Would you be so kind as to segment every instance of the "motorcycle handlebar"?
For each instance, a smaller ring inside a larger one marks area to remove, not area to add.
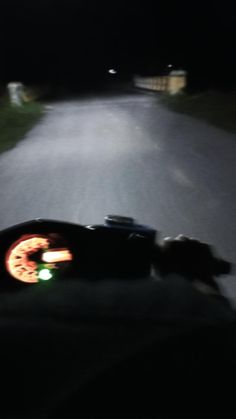
[[[60,247],[58,241],[67,242],[73,256],[73,260],[70,266],[70,274],[75,274],[75,277],[100,277],[133,278],[150,276],[152,267],[161,274],[176,273],[191,279],[205,279],[221,275],[226,275],[230,273],[232,265],[228,262],[213,255],[210,245],[182,236],[172,239],[166,239],[162,244],[157,244],[157,231],[148,226],[136,224],[132,218],[111,215],[106,217],[105,224],[84,226],[51,220],[38,219],[12,227],[0,232],[1,253],[0,258],[0,274],[4,276],[5,256],[13,244],[27,235],[46,235],[54,249]]]

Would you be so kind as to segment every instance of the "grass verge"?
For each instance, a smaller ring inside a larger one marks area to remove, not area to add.
[[[26,103],[21,107],[13,106],[10,104],[8,99],[4,98],[0,100],[0,153],[1,153],[15,146],[17,142],[23,138],[24,136],[43,115],[43,107],[40,103],[32,102]]]
[[[173,111],[186,114],[204,120],[209,123],[220,128],[233,133],[236,133],[236,92],[230,92],[224,93],[213,91],[196,94],[184,94],[177,96],[161,96],[161,103]]]

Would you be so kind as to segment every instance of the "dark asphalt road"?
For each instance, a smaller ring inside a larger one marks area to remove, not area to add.
[[[155,95],[140,93],[127,93],[123,94],[82,98],[54,103],[41,122],[14,148],[0,157],[0,228],[37,217],[58,219],[81,223],[93,223],[102,222],[106,213],[117,213],[133,217],[160,230],[162,235],[175,235],[179,233],[194,236],[215,245],[222,256],[236,262],[236,167],[235,163],[236,149],[236,136],[223,131],[193,118],[169,111],[162,106]],[[225,291],[236,299],[236,278],[232,276],[227,280]]]

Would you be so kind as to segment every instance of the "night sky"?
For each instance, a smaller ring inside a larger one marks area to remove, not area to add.
[[[0,78],[4,82],[11,79],[20,79],[26,81],[47,81],[64,83],[81,79],[102,79],[107,77],[106,69],[113,67],[117,69],[121,78],[130,77],[134,74],[158,74],[165,71],[167,64],[171,63],[177,68],[186,68],[193,80],[207,82],[212,81],[234,83],[236,76],[235,50],[236,46],[236,16],[232,9],[222,3],[218,5],[196,2],[167,2],[147,1],[143,2],[111,1],[49,0],[2,0],[0,8],[0,39],[2,40]]]

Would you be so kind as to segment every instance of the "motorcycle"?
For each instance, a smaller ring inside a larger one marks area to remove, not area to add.
[[[14,290],[39,283],[58,280],[86,278],[91,280],[105,278],[148,278],[153,272],[157,272],[163,277],[170,273],[180,274],[192,281],[196,279],[201,280],[217,290],[217,285],[213,278],[220,275],[230,273],[231,264],[214,256],[209,246],[192,239],[180,235],[175,239],[167,239],[161,244],[156,243],[158,232],[149,226],[138,224],[133,218],[116,215],[107,215],[103,225],[88,225],[84,226],[71,223],[52,220],[37,219],[16,225],[0,232],[0,290]]]

